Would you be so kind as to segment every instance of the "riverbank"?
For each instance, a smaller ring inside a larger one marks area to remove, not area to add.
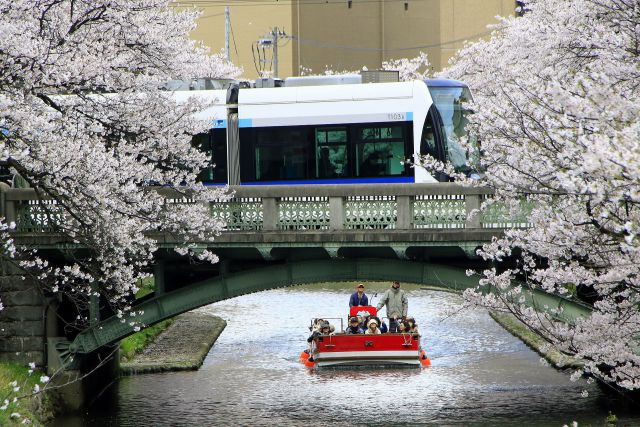
[[[133,375],[171,371],[196,370],[201,366],[210,349],[226,326],[226,321],[218,317],[200,313],[190,312],[176,317],[173,323],[156,337],[141,353],[134,355],[132,359],[120,363],[120,370],[122,375]]]
[[[577,369],[582,368],[583,364],[579,360],[565,355],[554,349],[546,349],[546,342],[537,335],[510,313],[502,313],[489,311],[490,317],[511,334],[522,341],[526,345],[544,358],[550,365],[559,370],[568,369]],[[435,287],[427,285],[421,285],[421,290],[456,293],[455,294],[462,295],[460,290]]]
[[[352,286],[329,285],[325,286],[312,285],[257,293],[222,301],[196,311],[228,319],[227,327],[215,343],[202,368],[194,372],[177,372],[166,375],[144,375],[128,377],[116,382],[113,389],[86,411],[73,417],[60,418],[49,427],[140,425],[273,425],[307,426],[312,425],[344,425],[355,418],[363,425],[476,425],[556,427],[576,421],[581,426],[602,426],[610,408],[600,387],[595,383],[569,381],[567,373],[539,364],[539,357],[479,308],[455,312],[464,301],[454,293],[421,291],[404,283],[402,289],[410,289],[409,311],[416,316],[425,334],[425,345],[432,360],[432,369],[395,371],[371,369],[308,371],[296,361],[305,346],[309,319],[315,316],[342,318]],[[402,380],[402,390],[386,403],[375,407],[347,404],[362,401],[363,391],[372,396],[389,395],[389,382]],[[619,425],[640,425],[640,415],[614,410],[619,418]],[[371,295],[390,286],[366,285]]]
[[[146,328],[122,340],[120,344],[120,364],[125,363],[133,359],[138,354],[143,352],[147,346],[151,343],[174,322],[174,319],[168,319]]]
[[[28,368],[14,362],[0,362],[0,397],[9,400],[9,404],[0,402],[2,406],[7,405],[7,407],[0,411],[0,426],[24,425],[26,419],[30,425],[40,426],[55,416],[53,408],[55,399],[52,391],[45,391],[35,394],[31,394],[36,384],[43,387],[39,380],[43,374],[37,371],[29,374]],[[19,398],[13,402],[14,397]],[[15,391],[16,386],[20,388]],[[20,396],[29,396],[23,398]]]
[[[546,350],[545,341],[534,333],[511,314],[494,312],[489,312],[490,316],[505,329],[543,357],[554,367],[558,369],[576,369],[582,367],[582,363],[576,359],[566,356],[554,349]]]

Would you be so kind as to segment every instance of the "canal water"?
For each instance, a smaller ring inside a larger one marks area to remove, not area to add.
[[[122,378],[82,415],[57,419],[51,426],[214,426],[218,425],[275,426],[497,426],[561,426],[577,420],[581,426],[602,426],[611,402],[598,387],[583,380],[571,382],[568,375],[541,363],[539,356],[504,330],[482,310],[467,310],[451,315],[462,299],[456,294],[425,290],[417,286],[404,285],[409,297],[409,313],[416,318],[423,336],[422,343],[432,361],[432,367],[419,369],[363,369],[310,371],[298,362],[299,352],[305,348],[309,322],[312,317],[344,317],[352,288],[346,284],[326,284],[283,289],[249,295],[207,306],[199,310],[225,318],[229,324],[198,371],[155,374]],[[617,412],[622,425],[640,425],[640,415],[626,416]],[[389,285],[375,284],[367,287],[367,293],[380,295]]]

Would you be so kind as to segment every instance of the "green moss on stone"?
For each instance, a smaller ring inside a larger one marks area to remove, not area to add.
[[[154,341],[156,337],[173,323],[173,319],[168,319],[146,328],[122,340],[120,344],[120,350],[121,360],[129,360],[137,354],[142,352],[146,347],[148,345]]]
[[[554,349],[545,350],[547,342],[512,315],[506,313],[490,312],[491,317],[513,335],[522,340],[528,346],[545,358],[550,364],[557,368],[563,369],[572,368],[581,368],[582,364],[579,360],[565,355]]]

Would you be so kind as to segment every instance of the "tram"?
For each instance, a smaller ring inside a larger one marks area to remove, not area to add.
[[[410,167],[415,154],[429,154],[440,161],[452,163],[457,172],[473,173],[467,162],[466,151],[459,141],[466,136],[467,112],[463,105],[472,98],[465,83],[453,80],[432,80],[403,82],[361,83],[361,75],[344,76],[298,77],[286,79],[281,87],[239,89],[233,85],[226,90],[175,92],[177,97],[197,96],[215,104],[199,114],[203,117],[213,117],[211,131],[194,137],[194,144],[209,155],[212,163],[201,174],[200,179],[207,185],[240,185],[378,183],[403,183],[448,181],[449,177],[442,175],[434,176],[424,169]]]

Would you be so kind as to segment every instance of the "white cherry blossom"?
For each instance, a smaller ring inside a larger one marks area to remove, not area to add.
[[[482,148],[482,168],[487,176],[481,184],[494,187],[498,203],[516,207],[525,199],[532,228],[509,231],[485,246],[481,255],[496,267],[485,272],[480,289],[464,293],[469,303],[512,312],[558,350],[584,361],[585,372],[628,389],[640,389],[640,351],[638,345],[640,334],[640,245],[636,236],[640,222],[640,98],[639,93],[640,65],[637,41],[640,35],[639,2],[634,0],[531,0],[523,17],[504,18],[494,29],[490,39],[466,46],[454,59],[444,76],[460,79],[469,84],[475,98],[471,122]],[[562,323],[525,307],[509,284],[517,278],[524,288],[537,288],[569,298],[580,299],[592,306],[594,315],[568,323]]]
[[[151,270],[158,235],[169,235],[179,243],[211,241],[221,230],[222,224],[210,217],[208,204],[224,199],[223,190],[206,188],[195,179],[207,161],[206,156],[191,145],[192,135],[209,130],[211,120],[197,120],[194,114],[208,105],[195,97],[178,104],[171,92],[161,89],[171,80],[190,80],[203,77],[235,77],[242,71],[189,38],[199,12],[172,7],[169,0],[113,0],[107,1],[73,0],[0,0],[0,160],[23,178],[41,197],[53,199],[55,204],[42,205],[43,213],[51,217],[59,234],[89,250],[90,256],[74,255],[65,262],[52,262],[31,251],[17,250],[10,236],[12,225],[0,220],[2,239],[1,256],[12,261],[25,272],[24,276],[38,281],[47,289],[60,293],[80,305],[86,305],[89,296],[99,295],[118,312],[125,311],[138,281]],[[163,195],[148,188],[152,184],[172,187],[176,199],[187,194],[190,204],[168,203]],[[78,316],[77,327],[85,326],[86,316]]]

